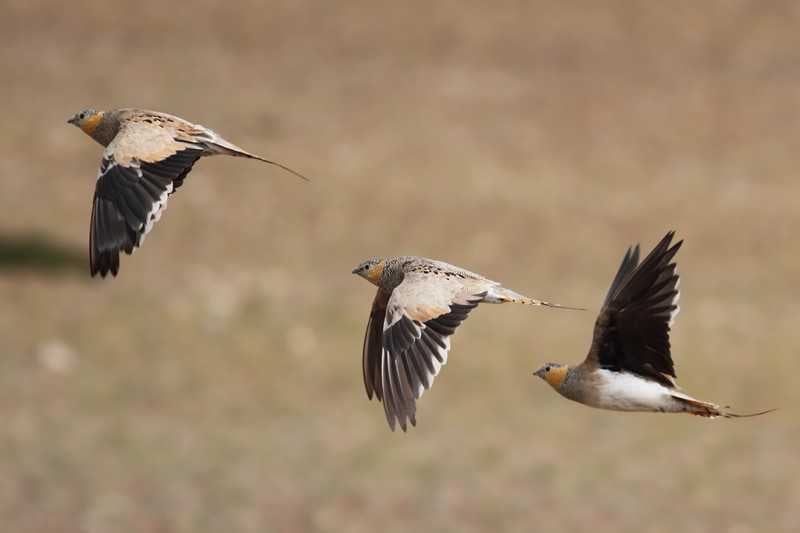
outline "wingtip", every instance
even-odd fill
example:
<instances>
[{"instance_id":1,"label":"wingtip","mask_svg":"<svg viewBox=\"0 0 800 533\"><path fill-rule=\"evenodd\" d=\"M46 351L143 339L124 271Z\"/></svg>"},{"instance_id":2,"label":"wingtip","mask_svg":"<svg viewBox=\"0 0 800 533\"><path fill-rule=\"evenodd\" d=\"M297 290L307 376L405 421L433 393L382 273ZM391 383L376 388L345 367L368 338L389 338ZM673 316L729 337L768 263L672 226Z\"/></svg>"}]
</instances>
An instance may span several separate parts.
<instances>
[{"instance_id":1,"label":"wingtip","mask_svg":"<svg viewBox=\"0 0 800 533\"><path fill-rule=\"evenodd\" d=\"M416 427L416 421L415 417L409 417L411 418L401 420L400 423L400 429L401 427L403 433L407 433L409 424L409 422L412 427Z\"/></svg>"},{"instance_id":2,"label":"wingtip","mask_svg":"<svg viewBox=\"0 0 800 533\"><path fill-rule=\"evenodd\" d=\"M413 427L416 427L417 423L415 415L404 415L399 413L397 414L387 415L387 420L389 427L392 432L396 432L397 427L399 426L403 433L407 433L409 424Z\"/></svg>"},{"instance_id":3,"label":"wingtip","mask_svg":"<svg viewBox=\"0 0 800 533\"><path fill-rule=\"evenodd\" d=\"M676 232L674 229L670 229L661 240L660 244L667 248L674 249L680 248L684 241L681 239L674 243L671 242L675 238Z\"/></svg>"},{"instance_id":4,"label":"wingtip","mask_svg":"<svg viewBox=\"0 0 800 533\"><path fill-rule=\"evenodd\" d=\"M668 247L673 238L674 238L675 232L674 230L668 230L665 235L661 238L659 242L656 246L656 248L660 247L664 247L664 248Z\"/></svg>"},{"instance_id":5,"label":"wingtip","mask_svg":"<svg viewBox=\"0 0 800 533\"><path fill-rule=\"evenodd\" d=\"M119 263L113 261L109 264L106 264L101 261L94 263L90 262L89 269L91 278L95 278L99 275L101 279L105 279L110 273L112 278L117 277L119 270Z\"/></svg>"}]
</instances>

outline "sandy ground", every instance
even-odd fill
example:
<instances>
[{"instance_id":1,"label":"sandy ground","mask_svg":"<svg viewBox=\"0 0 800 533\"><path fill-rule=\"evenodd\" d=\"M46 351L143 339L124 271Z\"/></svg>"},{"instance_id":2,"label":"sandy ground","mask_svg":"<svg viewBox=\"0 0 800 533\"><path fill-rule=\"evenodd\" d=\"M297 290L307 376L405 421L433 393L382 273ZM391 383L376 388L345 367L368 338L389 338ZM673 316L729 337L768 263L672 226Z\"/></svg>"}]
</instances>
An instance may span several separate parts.
<instances>
[{"instance_id":1,"label":"sandy ground","mask_svg":"<svg viewBox=\"0 0 800 533\"><path fill-rule=\"evenodd\" d=\"M0 421L0 525L8 532L398 532L405 531L788 532L800 529L799 360L800 204L797 145L800 134L800 6L793 2L507 2L488 7L483 2L194 2L164 7L160 1L63 3L10 0L0 16ZM687 241L679 256L683 307L672 338L679 378L687 392L746 411L780 406L770 417L734 421L593 411L558 397L529 373L546 361L578 362L587 350L595 314L626 246L639 240L647 248L672 227ZM359 354L373 288L349 273L366 256L407 253L432 256L476 270L530 295L591 308L586 314L508 306L482 306L456 334L449 364L418 406L419 427L406 434L388 432L380 405L365 401ZM245 148L281 161L314 178L310 185L260 163L219 157L199 163L142 249L124 260L117 280L89 280L85 259L89 210L101 148L64 120L89 104L100 108L132 106L164 110L212 127Z\"/></svg>"}]
</instances>

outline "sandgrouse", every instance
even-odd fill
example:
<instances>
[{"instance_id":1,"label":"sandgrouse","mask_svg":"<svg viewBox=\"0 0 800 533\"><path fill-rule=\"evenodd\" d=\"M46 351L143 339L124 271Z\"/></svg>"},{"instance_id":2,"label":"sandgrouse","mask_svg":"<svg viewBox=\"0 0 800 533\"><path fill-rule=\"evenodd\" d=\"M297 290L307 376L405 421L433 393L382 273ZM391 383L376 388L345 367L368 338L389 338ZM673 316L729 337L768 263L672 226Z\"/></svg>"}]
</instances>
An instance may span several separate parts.
<instances>
[{"instance_id":1,"label":"sandgrouse","mask_svg":"<svg viewBox=\"0 0 800 533\"><path fill-rule=\"evenodd\" d=\"M208 128L165 113L134 109L120 109L108 111L84 109L67 120L105 147L96 183L91 217L89 240L90 272L92 276L99 273L103 278L110 272L114 277L118 274L120 250L130 255L142 242L167 205L167 198L181 185L194 164L201 157L221 154L259 160L279 167L303 179L308 179L284 165L250 153L229 142Z\"/></svg>"},{"instance_id":2,"label":"sandgrouse","mask_svg":"<svg viewBox=\"0 0 800 533\"><path fill-rule=\"evenodd\" d=\"M443 262L414 256L374 258L361 263L353 272L369 281L378 287L366 329L362 357L363 378L368 398L375 396L382 402L389 427L394 430L397 423L405 432L408 422L416 426L416 402L430 386L447 360L451 336L472 310L480 303L515 303L572 309L576 309L526 297L480 275Z\"/></svg>"},{"instance_id":3,"label":"sandgrouse","mask_svg":"<svg viewBox=\"0 0 800 533\"><path fill-rule=\"evenodd\" d=\"M676 382L676 376L670 352L669 330L679 310L679 279L673 259L684 241L670 245L675 233L670 230L643 261L639 264L639 246L629 248L611 285L595 324L593 339L587 358L575 367L550 362L533 373L549 384L564 397L592 407L619 411L682 412L709 418L755 416L766 413L770 410L744 415L733 413L715 404L698 400L681 391Z\"/></svg>"}]
</instances>

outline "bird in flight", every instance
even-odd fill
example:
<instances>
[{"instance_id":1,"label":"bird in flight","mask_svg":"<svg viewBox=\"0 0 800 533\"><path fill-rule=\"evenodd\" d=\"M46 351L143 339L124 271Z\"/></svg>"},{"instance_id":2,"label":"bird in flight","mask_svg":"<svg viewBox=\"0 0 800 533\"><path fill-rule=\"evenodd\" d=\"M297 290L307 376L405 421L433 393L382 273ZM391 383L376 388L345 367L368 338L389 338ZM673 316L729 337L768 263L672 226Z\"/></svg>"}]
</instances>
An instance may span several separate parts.
<instances>
[{"instance_id":1,"label":"bird in flight","mask_svg":"<svg viewBox=\"0 0 800 533\"><path fill-rule=\"evenodd\" d=\"M109 272L114 276L118 274L120 250L130 254L143 243L145 236L159 219L167 204L168 197L181 185L194 164L201 157L219 154L254 159L277 166L305 180L305 176L281 164L250 153L226 140L208 128L165 113L135 109L120 109L108 111L84 109L67 120L105 147L96 183L91 217L89 240L90 272L93 277L98 273L104 278Z\"/></svg>"},{"instance_id":2,"label":"bird in flight","mask_svg":"<svg viewBox=\"0 0 800 533\"><path fill-rule=\"evenodd\" d=\"M576 309L526 297L480 275L443 262L412 256L368 259L352 271L378 287L367 324L362 353L363 378L368 398L376 397L382 402L389 426L394 431L397 424L406 432L408 422L416 426L416 402L431 385L447 359L450 348L450 338L472 310L480 303L514 303L570 309Z\"/></svg>"},{"instance_id":3,"label":"bird in flight","mask_svg":"<svg viewBox=\"0 0 800 533\"><path fill-rule=\"evenodd\" d=\"M611 285L595 324L593 339L588 355L582 363L573 367L556 363L548 363L533 373L545 381L564 397L595 408L622 411L669 412L687 413L710 418L723 417L727 418L757 416L773 410L743 415L734 413L716 404L699 400L681 391L676 382L676 375L670 351L669 330L679 310L679 279L673 259L684 241L671 244L675 232L670 231L643 261L639 264L639 245L629 248Z\"/></svg>"}]
</instances>

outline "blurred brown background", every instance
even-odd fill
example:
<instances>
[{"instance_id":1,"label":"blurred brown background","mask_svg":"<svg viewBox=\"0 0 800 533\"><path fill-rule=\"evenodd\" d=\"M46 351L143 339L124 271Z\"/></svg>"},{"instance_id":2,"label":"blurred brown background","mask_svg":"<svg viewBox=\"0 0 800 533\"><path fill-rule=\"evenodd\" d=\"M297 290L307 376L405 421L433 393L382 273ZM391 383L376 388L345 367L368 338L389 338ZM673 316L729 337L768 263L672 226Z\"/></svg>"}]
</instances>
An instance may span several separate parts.
<instances>
[{"instance_id":1,"label":"blurred brown background","mask_svg":"<svg viewBox=\"0 0 800 533\"><path fill-rule=\"evenodd\" d=\"M798 531L800 492L799 356L800 209L797 145L800 134L800 6L795 2L463 2L110 2L66 3L6 0L0 22L0 426L0 530L12 532L252 532L549 531L724 532ZM687 241L678 258L684 296L672 343L680 381L689 393L746 411L780 406L775 415L739 421L602 412L567 402L529 374L545 361L578 362L588 347L595 313L627 245L640 240L648 249L671 227ZM419 426L407 434L389 432L380 405L365 399L360 368L362 336L374 289L349 271L366 256L407 253L441 258L485 274L527 294L592 309L577 313L508 306L483 306L456 335L449 365L419 404ZM142 249L124 260L117 280L89 279L86 252L90 204L101 148L64 121L85 106L153 108L210 126L246 149L277 159L315 178L310 185L256 162L217 157L199 163Z\"/></svg>"}]
</instances>

